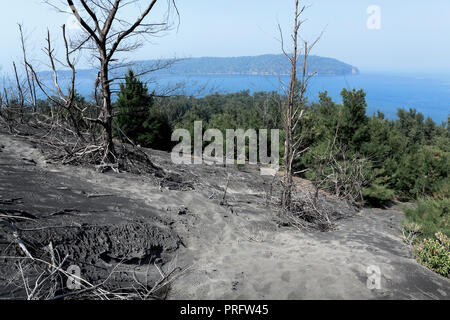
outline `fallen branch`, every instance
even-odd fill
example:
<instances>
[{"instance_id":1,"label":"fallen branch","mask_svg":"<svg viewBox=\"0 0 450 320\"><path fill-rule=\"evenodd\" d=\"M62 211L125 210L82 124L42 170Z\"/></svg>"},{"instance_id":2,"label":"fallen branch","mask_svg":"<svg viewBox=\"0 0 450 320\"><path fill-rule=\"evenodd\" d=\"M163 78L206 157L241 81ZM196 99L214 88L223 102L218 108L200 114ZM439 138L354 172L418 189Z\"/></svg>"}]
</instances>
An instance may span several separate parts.
<instances>
[{"instance_id":1,"label":"fallen branch","mask_svg":"<svg viewBox=\"0 0 450 320\"><path fill-rule=\"evenodd\" d=\"M111 197L115 195L112 194L88 194L87 197L90 198L108 197Z\"/></svg>"},{"instance_id":2,"label":"fallen branch","mask_svg":"<svg viewBox=\"0 0 450 320\"><path fill-rule=\"evenodd\" d=\"M12 234L15 241L18 245L26 257L30 258L31 260L35 260L33 256L30 253L24 243L19 236L17 228L13 224L8 221L4 219L1 220L12 230ZM0 216L0 218L4 218L2 217Z\"/></svg>"}]
</instances>

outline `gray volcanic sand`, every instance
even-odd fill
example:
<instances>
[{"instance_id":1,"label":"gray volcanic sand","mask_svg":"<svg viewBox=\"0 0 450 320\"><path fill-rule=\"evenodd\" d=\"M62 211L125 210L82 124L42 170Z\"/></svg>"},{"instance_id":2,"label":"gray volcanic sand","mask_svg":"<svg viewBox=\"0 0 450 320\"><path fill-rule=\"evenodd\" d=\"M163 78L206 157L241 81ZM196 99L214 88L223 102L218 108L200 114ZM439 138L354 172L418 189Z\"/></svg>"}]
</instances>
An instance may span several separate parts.
<instances>
[{"instance_id":1,"label":"gray volcanic sand","mask_svg":"<svg viewBox=\"0 0 450 320\"><path fill-rule=\"evenodd\" d=\"M334 231L326 232L308 232L280 226L277 222L277 212L265 205L266 192L269 188L271 177L262 177L256 169L200 165L173 165L169 154L151 150L147 151L154 163L186 184L194 186L195 190L179 188L155 177L108 173L102 174L87 168L48 164L42 154L22 139L0 134L0 179L0 199L23 198L13 206L40 217L69 208L68 213L51 217L51 224L73 225L89 239L78 246L92 246L87 249L71 249L69 243L56 231L47 232L43 240L60 239L60 249L73 253L85 263L108 266L121 259L128 259L130 268L139 268L157 258L162 267L177 255L177 265L191 267L185 275L173 282L167 295L168 299L450 299L450 281L417 264L413 258L409 247L402 242L400 227L403 216L400 208L383 209L364 209L358 212L344 203L323 193L319 200L340 214ZM366 272L368 266L378 266L381 271L381 289L369 290L366 284L368 277ZM231 177L227 194L227 205L220 205L228 173ZM299 193L308 192L308 183L299 179ZM7 237L5 228L0 230L0 247ZM88 198L93 194L108 194L108 197ZM103 276L91 270L90 276ZM117 281L127 281L126 276ZM0 294L2 286L0 277Z\"/></svg>"}]
</instances>

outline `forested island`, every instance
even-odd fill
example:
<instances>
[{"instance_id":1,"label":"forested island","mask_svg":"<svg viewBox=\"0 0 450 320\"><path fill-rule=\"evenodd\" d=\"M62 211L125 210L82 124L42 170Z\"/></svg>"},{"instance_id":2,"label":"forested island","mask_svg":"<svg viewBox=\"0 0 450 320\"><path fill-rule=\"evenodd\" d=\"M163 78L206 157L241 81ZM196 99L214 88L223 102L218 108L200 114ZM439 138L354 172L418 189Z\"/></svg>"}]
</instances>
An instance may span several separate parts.
<instances>
[{"instance_id":1,"label":"forested island","mask_svg":"<svg viewBox=\"0 0 450 320\"><path fill-rule=\"evenodd\" d=\"M123 63L123 66L117 68L114 73L120 75L127 72L127 69L131 67L138 70L153 70L152 75L162 74L179 75L268 75L285 76L290 74L290 63L285 55L267 54L258 56L226 57L209 57L191 58L148 60L135 61L131 63ZM359 69L356 67L333 58L322 57L318 56L308 56L308 72L311 74L329 76L356 75L360 73ZM76 76L80 79L95 79L98 71L91 69L79 69ZM53 71L43 71L39 74L44 78L52 79L53 75ZM62 79L70 77L71 73L70 71L59 70L58 73ZM299 57L299 65L303 59L303 57Z\"/></svg>"},{"instance_id":2,"label":"forested island","mask_svg":"<svg viewBox=\"0 0 450 320\"><path fill-rule=\"evenodd\" d=\"M288 75L291 73L289 60L283 54L267 54L258 56L224 57L205 57L180 59L176 61L167 69L159 70L159 72L163 72L183 75L188 74L234 74L257 75ZM344 75L359 74L358 68L335 59L331 58L316 56L308 56L308 69L309 73L314 73L318 75ZM139 62L143 65L154 65L162 61L150 60ZM300 64L304 57L299 57Z\"/></svg>"}]
</instances>

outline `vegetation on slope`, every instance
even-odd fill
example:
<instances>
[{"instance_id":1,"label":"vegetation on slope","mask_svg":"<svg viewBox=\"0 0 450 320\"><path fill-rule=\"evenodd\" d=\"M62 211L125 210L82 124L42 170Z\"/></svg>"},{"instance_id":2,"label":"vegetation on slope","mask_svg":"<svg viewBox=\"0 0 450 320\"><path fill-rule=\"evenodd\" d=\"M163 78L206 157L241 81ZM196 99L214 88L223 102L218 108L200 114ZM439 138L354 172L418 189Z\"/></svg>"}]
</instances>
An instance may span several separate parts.
<instances>
[{"instance_id":1,"label":"vegetation on slope","mask_svg":"<svg viewBox=\"0 0 450 320\"><path fill-rule=\"evenodd\" d=\"M161 71L177 74L246 74L269 75L277 74L278 75L288 75L291 71L290 63L284 55L268 54L267 55L235 57L209 57L181 59L168 68ZM335 59L317 56L308 56L308 71L311 73L316 73L320 75L348 75L358 73L358 69L355 67ZM161 62L153 61L142 61L141 64L146 65L150 65L161 64ZM301 56L298 63L302 63L302 58Z\"/></svg>"},{"instance_id":2,"label":"vegetation on slope","mask_svg":"<svg viewBox=\"0 0 450 320\"><path fill-rule=\"evenodd\" d=\"M432 268L438 258L439 265L445 265L448 255L441 255L435 247L440 235L449 236L450 162L450 116L447 123L437 124L414 109L398 109L396 120L386 119L382 112L367 116L364 90L345 90L341 91L342 103L335 103L326 92L322 92L317 103L304 104L305 115L298 127L298 134L302 135L303 156L295 164L295 169L304 177L310 179L317 188L324 189L341 197L356 194L352 199L370 205L387 205L391 200L418 201L417 207L404 209L409 222L406 231L414 236L415 253L419 261ZM115 131L116 138L124 140L130 139L144 147L168 150L172 148L171 133L175 128L185 128L193 133L193 122L199 120L203 121L203 129L216 128L225 133L225 129L279 129L283 140L283 120L279 108L285 101L285 97L275 92L260 92L251 94L247 91L229 94L214 94L198 98L190 96L155 97L133 73L129 73L120 88L119 97L114 106L115 121L121 129ZM58 111L59 106L50 99L38 103L38 111L45 115L51 112L65 113L64 109ZM76 102L80 109L89 109L96 116L95 106L76 94ZM80 121L75 113L70 115L73 122ZM432 239L436 242L424 244L425 238ZM430 251L425 256L418 248ZM280 150L281 159L284 152L282 144ZM18 103L11 99L10 107ZM8 119L8 108L3 118ZM441 275L446 272L437 270Z\"/></svg>"}]
</instances>

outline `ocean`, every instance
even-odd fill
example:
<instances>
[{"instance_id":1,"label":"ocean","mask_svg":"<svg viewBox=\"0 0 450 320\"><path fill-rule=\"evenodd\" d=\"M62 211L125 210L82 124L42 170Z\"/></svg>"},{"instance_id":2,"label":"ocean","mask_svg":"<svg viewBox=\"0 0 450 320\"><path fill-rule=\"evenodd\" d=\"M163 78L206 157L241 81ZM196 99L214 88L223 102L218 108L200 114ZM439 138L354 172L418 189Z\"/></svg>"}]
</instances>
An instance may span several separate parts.
<instances>
[{"instance_id":1,"label":"ocean","mask_svg":"<svg viewBox=\"0 0 450 320\"><path fill-rule=\"evenodd\" d=\"M426 117L430 117L437 123L447 122L450 111L450 74L408 74L363 72L358 75L338 76L317 76L312 79L307 93L309 101L317 101L319 92L326 90L336 103L341 103L340 93L343 88L352 89L364 89L366 93L366 99L368 106L367 110L368 116L380 110L388 119L396 119L397 108L414 108ZM203 96L214 92L225 93L237 92L243 90L248 90L252 93L260 91L282 91L280 81L288 84L290 78L286 76L279 77L267 75L193 75L155 74L142 80L147 82L150 90L154 89L158 92L173 94L184 94L198 96ZM92 90L94 82L94 73L80 71L75 85L79 93L89 98L92 94ZM67 89L69 82L63 80L61 86ZM173 88L180 85L175 91Z\"/></svg>"},{"instance_id":2,"label":"ocean","mask_svg":"<svg viewBox=\"0 0 450 320\"><path fill-rule=\"evenodd\" d=\"M414 74L362 73L358 75L340 76L317 76L312 79L307 93L309 101L317 101L319 92L326 90L336 103L342 103L340 93L343 88L352 89L362 89L366 92L367 110L368 115L375 113L379 110L384 113L387 118L396 119L397 108L414 108L426 117L430 117L439 124L447 119L450 113L450 75ZM160 75L158 81L160 87L170 87L178 83L185 82L185 94L202 94L212 92L230 93L248 89L251 93L261 91L283 91L279 80L288 85L289 77L283 77L252 75L198 75L188 76Z\"/></svg>"}]
</instances>

